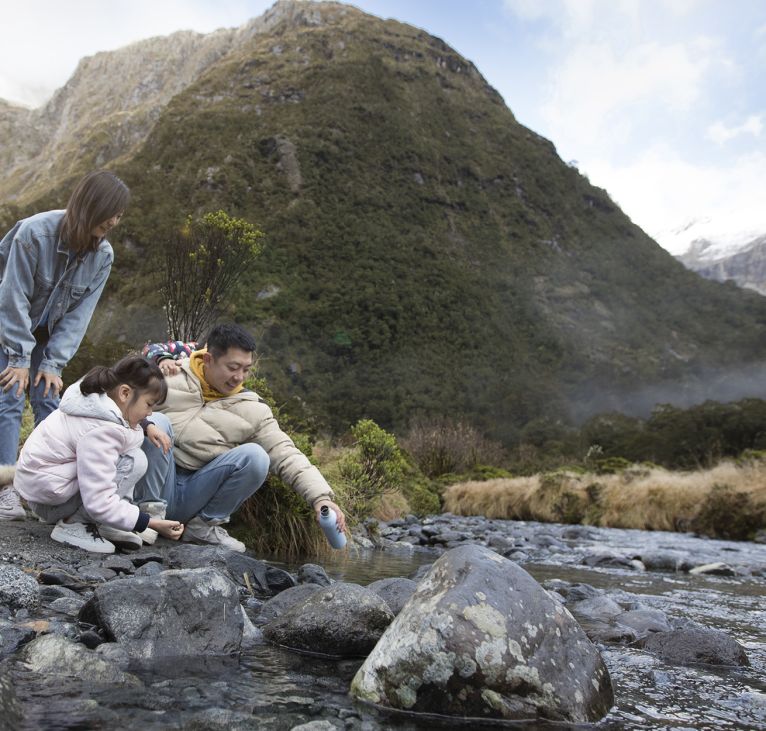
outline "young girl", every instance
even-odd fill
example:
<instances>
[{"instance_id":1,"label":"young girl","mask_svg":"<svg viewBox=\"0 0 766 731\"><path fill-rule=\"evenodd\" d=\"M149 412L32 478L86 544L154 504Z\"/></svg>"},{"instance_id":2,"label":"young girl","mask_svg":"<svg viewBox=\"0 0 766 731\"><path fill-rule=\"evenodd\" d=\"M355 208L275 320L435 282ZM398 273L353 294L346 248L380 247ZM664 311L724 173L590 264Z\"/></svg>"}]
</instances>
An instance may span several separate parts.
<instances>
[{"instance_id":1,"label":"young girl","mask_svg":"<svg viewBox=\"0 0 766 731\"><path fill-rule=\"evenodd\" d=\"M141 448L144 439L143 426L150 441L167 452L171 445L157 427L146 421L154 405L163 401L167 392L166 383L158 367L139 356L127 356L111 368L97 366L66 390L58 409L37 426L24 444L16 468L14 487L27 501L32 512L45 522L55 524L51 537L56 541L99 553L113 553L116 544L124 548L139 548L143 542L138 534L149 528L170 539L179 540L184 527L180 522L152 517L130 502L135 482L146 472L147 460Z\"/></svg>"},{"instance_id":2,"label":"young girl","mask_svg":"<svg viewBox=\"0 0 766 731\"><path fill-rule=\"evenodd\" d=\"M78 348L109 275L113 259L113 250L106 237L111 229L118 224L129 202L129 189L119 178L107 171L97 171L87 175L78 182L64 210L42 212L18 222L0 241L0 389L0 465L11 465L16 462L22 413L28 388L36 426L56 408L62 383L60 374ZM0 519L10 516L0 509Z\"/></svg>"}]
</instances>

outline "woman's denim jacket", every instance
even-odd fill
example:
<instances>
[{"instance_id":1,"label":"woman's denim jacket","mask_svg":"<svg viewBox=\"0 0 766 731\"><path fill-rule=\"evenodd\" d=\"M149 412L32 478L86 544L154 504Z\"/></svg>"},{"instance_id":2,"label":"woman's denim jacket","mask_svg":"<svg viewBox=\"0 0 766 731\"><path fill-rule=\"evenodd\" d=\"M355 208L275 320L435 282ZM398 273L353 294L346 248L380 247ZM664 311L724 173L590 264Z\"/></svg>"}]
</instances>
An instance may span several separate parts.
<instances>
[{"instance_id":1,"label":"woman's denim jacket","mask_svg":"<svg viewBox=\"0 0 766 731\"><path fill-rule=\"evenodd\" d=\"M8 357L8 367L29 368L32 351L36 343L34 331L44 322L49 334L39 370L58 375L75 353L83 337L110 272L113 260L113 249L105 238L95 252L70 257L68 246L59 239L59 231L65 212L61 210L40 213L18 222L0 242L0 346Z\"/></svg>"}]
</instances>

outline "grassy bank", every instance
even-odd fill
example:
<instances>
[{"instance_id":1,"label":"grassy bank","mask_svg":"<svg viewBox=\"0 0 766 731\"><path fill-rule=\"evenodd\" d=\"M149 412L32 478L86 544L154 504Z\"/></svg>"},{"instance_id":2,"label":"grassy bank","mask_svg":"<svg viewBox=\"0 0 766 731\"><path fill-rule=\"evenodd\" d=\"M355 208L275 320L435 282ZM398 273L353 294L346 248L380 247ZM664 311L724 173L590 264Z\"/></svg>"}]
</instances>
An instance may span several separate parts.
<instances>
[{"instance_id":1,"label":"grassy bank","mask_svg":"<svg viewBox=\"0 0 766 731\"><path fill-rule=\"evenodd\" d=\"M459 515L482 515L495 518L573 523L649 530L694 531L706 536L744 540L752 538L758 530L766 528L766 460L746 461L740 463L726 462L706 471L674 472L654 467L633 466L617 474L604 475L561 471L525 477L453 484L444 491L444 509Z\"/></svg>"}]
</instances>

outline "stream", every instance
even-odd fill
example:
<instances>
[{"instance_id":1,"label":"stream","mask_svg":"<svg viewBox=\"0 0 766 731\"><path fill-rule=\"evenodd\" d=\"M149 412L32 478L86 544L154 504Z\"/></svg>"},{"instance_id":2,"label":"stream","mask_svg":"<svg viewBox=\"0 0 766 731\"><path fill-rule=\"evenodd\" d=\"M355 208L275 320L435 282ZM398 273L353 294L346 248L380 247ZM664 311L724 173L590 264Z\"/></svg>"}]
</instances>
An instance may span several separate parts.
<instances>
[{"instance_id":1,"label":"stream","mask_svg":"<svg viewBox=\"0 0 766 731\"><path fill-rule=\"evenodd\" d=\"M665 612L671 620L687 618L728 633L745 647L751 666L728 668L670 666L644 650L618 645L599 645L615 686L615 707L598 724L577 726L546 723L500 724L505 728L548 729L561 728L624 729L766 729L766 545L701 539L689 535L601 528L592 530L590 543L617 551L671 550L712 561L725 561L738 569L735 575L723 576L588 567L582 564L577 542L568 542L568 550L530 551L524 566L540 583L555 579L592 585L623 601L636 601ZM142 729L290 729L306 724L306 731L340 729L420 731L433 728L495 728L499 725L430 718L391 717L354 703L348 694L349 683L363 660L334 660L297 654L261 642L238 658L193 661L186 659L130 669L143 682L135 687L84 686L80 681L63 681L55 687L45 687L33 673L16 668L13 682L25 715L20 729ZM440 555L434 550L397 550L337 553L321 563L331 578L362 584L383 578L412 575L422 564L431 562ZM492 524L513 534L561 536L565 526L492 520ZM270 562L294 572L303 562L286 562L272 556Z\"/></svg>"}]
</instances>

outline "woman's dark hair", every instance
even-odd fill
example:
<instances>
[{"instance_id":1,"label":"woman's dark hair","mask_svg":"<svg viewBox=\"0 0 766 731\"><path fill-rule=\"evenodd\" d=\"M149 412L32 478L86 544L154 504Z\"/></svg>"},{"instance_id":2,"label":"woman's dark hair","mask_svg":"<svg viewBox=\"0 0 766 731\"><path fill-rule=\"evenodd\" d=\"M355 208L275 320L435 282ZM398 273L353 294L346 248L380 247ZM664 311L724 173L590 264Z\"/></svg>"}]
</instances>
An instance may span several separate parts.
<instances>
[{"instance_id":1,"label":"woman's dark hair","mask_svg":"<svg viewBox=\"0 0 766 731\"><path fill-rule=\"evenodd\" d=\"M130 200L130 192L125 183L112 173L107 171L96 171L86 175L78 182L68 202L60 234L71 250L80 254L96 250L101 239L91 233L97 226L124 212Z\"/></svg>"},{"instance_id":2,"label":"woman's dark hair","mask_svg":"<svg viewBox=\"0 0 766 731\"><path fill-rule=\"evenodd\" d=\"M207 349L215 358L219 358L227 352L232 347L240 349L247 352L254 353L256 349L256 344L254 339L248 332L238 325L230 323L222 323L213 327L206 338L206 345Z\"/></svg>"},{"instance_id":3,"label":"woman's dark hair","mask_svg":"<svg viewBox=\"0 0 766 731\"><path fill-rule=\"evenodd\" d=\"M123 358L112 367L98 366L91 369L83 378L80 383L80 390L83 395L107 393L122 384L126 384L135 389L131 404L137 399L140 392L149 391L158 398L156 403L161 403L165 400L167 393L167 384L163 375L158 366L139 355L131 355Z\"/></svg>"}]
</instances>

